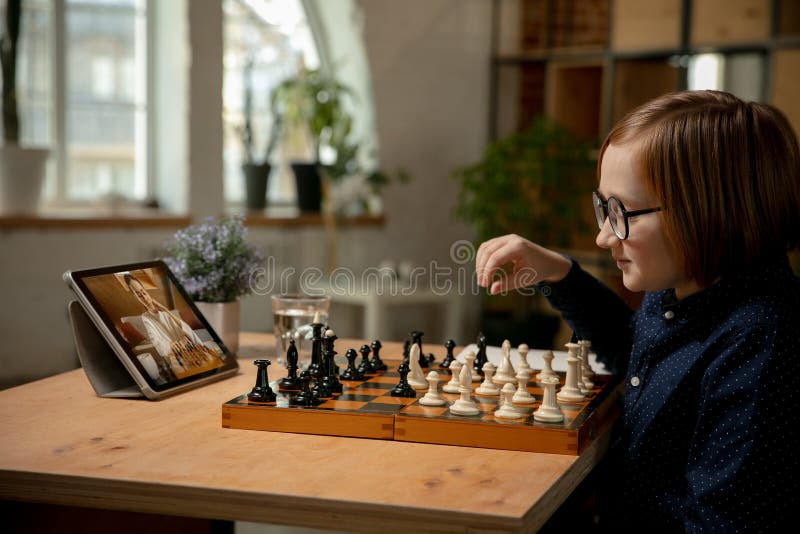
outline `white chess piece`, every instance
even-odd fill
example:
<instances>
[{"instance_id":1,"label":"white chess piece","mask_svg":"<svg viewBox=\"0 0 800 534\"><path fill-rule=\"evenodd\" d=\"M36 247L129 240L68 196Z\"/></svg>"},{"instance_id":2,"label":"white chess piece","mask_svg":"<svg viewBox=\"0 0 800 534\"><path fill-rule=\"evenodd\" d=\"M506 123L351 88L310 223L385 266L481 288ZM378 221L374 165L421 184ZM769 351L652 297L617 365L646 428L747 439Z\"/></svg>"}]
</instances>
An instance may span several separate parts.
<instances>
[{"instance_id":1,"label":"white chess piece","mask_svg":"<svg viewBox=\"0 0 800 534\"><path fill-rule=\"evenodd\" d=\"M567 343L566 346L568 350L567 359L567 370L565 383L557 395L557 400L566 403L579 403L584 401L585 397L578 386L578 372L577 365L580 361L576 356L576 352L579 346L575 343Z\"/></svg>"},{"instance_id":2,"label":"white chess piece","mask_svg":"<svg viewBox=\"0 0 800 534\"><path fill-rule=\"evenodd\" d=\"M500 395L500 388L495 385L492 381L492 377L495 371L495 367L491 362L487 361L482 368L485 377L484 380L476 390L476 394L487 396L496 396Z\"/></svg>"},{"instance_id":3,"label":"white chess piece","mask_svg":"<svg viewBox=\"0 0 800 534\"><path fill-rule=\"evenodd\" d=\"M450 366L450 370L452 375L450 381L442 387L442 391L449 393L459 393L460 382L459 381L459 375L462 365L459 360L454 360Z\"/></svg>"},{"instance_id":4,"label":"white chess piece","mask_svg":"<svg viewBox=\"0 0 800 534\"><path fill-rule=\"evenodd\" d=\"M449 408L450 412L457 415L478 415L480 411L476 404L471 398L472 384L471 368L476 355L469 351L465 356L465 363L461 368L459 376L460 388L459 386L460 397Z\"/></svg>"},{"instance_id":5,"label":"white chess piece","mask_svg":"<svg viewBox=\"0 0 800 534\"><path fill-rule=\"evenodd\" d=\"M557 377L556 373L552 370L552 360L554 359L554 355L552 351L548 350L543 353L542 357L545 365L541 372L537 374L536 379L539 382L543 382L543 379L547 377Z\"/></svg>"},{"instance_id":6,"label":"white chess piece","mask_svg":"<svg viewBox=\"0 0 800 534\"><path fill-rule=\"evenodd\" d=\"M542 381L544 385L544 392L542 404L533 414L534 420L542 422L560 422L564 420L564 416L559 407L556 400L556 386L559 382L558 377L545 377Z\"/></svg>"},{"instance_id":7,"label":"white chess piece","mask_svg":"<svg viewBox=\"0 0 800 534\"><path fill-rule=\"evenodd\" d=\"M513 383L515 382L513 365L511 365L510 354L510 350L511 346L509 341L505 340L502 344L502 362L498 369L496 374L493 378L493 382L497 384Z\"/></svg>"},{"instance_id":8,"label":"white chess piece","mask_svg":"<svg viewBox=\"0 0 800 534\"><path fill-rule=\"evenodd\" d=\"M416 390L426 389L428 388L428 384L419 362L420 349L418 344L415 343L411 348L409 354L409 360L410 372L407 380L410 386Z\"/></svg>"},{"instance_id":9,"label":"white chess piece","mask_svg":"<svg viewBox=\"0 0 800 534\"><path fill-rule=\"evenodd\" d=\"M591 388L585 384L583 375L584 371L584 357L581 352L579 344L576 350L576 357L578 361L576 365L577 373L577 385L581 392L584 396L588 396L591 392Z\"/></svg>"},{"instance_id":10,"label":"white chess piece","mask_svg":"<svg viewBox=\"0 0 800 534\"><path fill-rule=\"evenodd\" d=\"M429 388L425 395L419 400L419 404L427 406L440 406L446 404L446 402L441 396L438 391L439 375L434 369L427 374L427 380L429 384Z\"/></svg>"},{"instance_id":11,"label":"white chess piece","mask_svg":"<svg viewBox=\"0 0 800 534\"><path fill-rule=\"evenodd\" d=\"M513 403L520 404L531 404L535 403L535 398L527 391L527 387L530 377L530 370L520 369L516 375L517 385L517 389L512 398Z\"/></svg>"},{"instance_id":12,"label":"white chess piece","mask_svg":"<svg viewBox=\"0 0 800 534\"><path fill-rule=\"evenodd\" d=\"M514 407L512 399L514 395L515 389L516 389L512 383L507 383L503 386L502 393L504 401L502 405L493 413L495 417L503 419L515 419L522 418L524 415L520 410Z\"/></svg>"},{"instance_id":13,"label":"white chess piece","mask_svg":"<svg viewBox=\"0 0 800 534\"><path fill-rule=\"evenodd\" d=\"M583 383L591 390L596 385L592 382L593 372L589 362L589 348L592 343L588 340L579 340L578 343L580 347L580 352L583 356Z\"/></svg>"},{"instance_id":14,"label":"white chess piece","mask_svg":"<svg viewBox=\"0 0 800 534\"><path fill-rule=\"evenodd\" d=\"M532 371L530 366L527 360L527 356L529 351L529 348L527 344L520 344L517 349L519 354L520 362L518 366L518 370L523 369L527 370L530 372Z\"/></svg>"}]
</instances>

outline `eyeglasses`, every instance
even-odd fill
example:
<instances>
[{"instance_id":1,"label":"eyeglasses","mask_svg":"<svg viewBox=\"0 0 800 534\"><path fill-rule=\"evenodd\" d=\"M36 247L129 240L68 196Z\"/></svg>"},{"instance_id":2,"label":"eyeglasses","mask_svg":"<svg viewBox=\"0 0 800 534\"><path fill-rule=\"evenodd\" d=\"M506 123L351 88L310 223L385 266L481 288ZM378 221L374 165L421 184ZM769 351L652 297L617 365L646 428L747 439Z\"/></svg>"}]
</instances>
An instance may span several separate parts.
<instances>
[{"instance_id":1,"label":"eyeglasses","mask_svg":"<svg viewBox=\"0 0 800 534\"><path fill-rule=\"evenodd\" d=\"M606 218L608 218L612 229L617 237L621 240L627 239L629 235L629 224L628 220L633 217L654 212L661 211L662 207L657 207L631 211L626 210L622 202L612 195L607 200L603 200L597 191L592 194L593 200L593 206L599 229L603 228Z\"/></svg>"}]
</instances>

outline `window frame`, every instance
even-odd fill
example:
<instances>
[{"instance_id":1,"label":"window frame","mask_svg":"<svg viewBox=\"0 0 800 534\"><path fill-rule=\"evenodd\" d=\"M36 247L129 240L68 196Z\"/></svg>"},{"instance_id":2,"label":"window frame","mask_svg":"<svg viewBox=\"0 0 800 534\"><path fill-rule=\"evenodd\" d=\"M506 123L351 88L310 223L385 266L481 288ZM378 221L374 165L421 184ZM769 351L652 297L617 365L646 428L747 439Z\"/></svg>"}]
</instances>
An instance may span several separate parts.
<instances>
[{"instance_id":1,"label":"window frame","mask_svg":"<svg viewBox=\"0 0 800 534\"><path fill-rule=\"evenodd\" d=\"M51 152L54 170L54 195L44 201L45 208L61 208L94 206L102 201L98 196L92 199L69 199L67 195L68 183L67 84L67 49L66 28L67 0L51 0L53 32L51 42L51 53L54 60L51 67L53 98ZM156 197L155 156L155 119L154 114L155 82L155 11L152 5L152 0L141 0L144 11L144 70L145 79L144 110L145 121L144 130L145 140L143 148L146 154L143 163L145 176L144 185L145 189L143 198L131 198L132 202L145 202ZM138 146L134 131L134 158L142 148ZM136 61L136 73L139 73L139 61ZM139 22L135 21L137 33Z\"/></svg>"}]
</instances>

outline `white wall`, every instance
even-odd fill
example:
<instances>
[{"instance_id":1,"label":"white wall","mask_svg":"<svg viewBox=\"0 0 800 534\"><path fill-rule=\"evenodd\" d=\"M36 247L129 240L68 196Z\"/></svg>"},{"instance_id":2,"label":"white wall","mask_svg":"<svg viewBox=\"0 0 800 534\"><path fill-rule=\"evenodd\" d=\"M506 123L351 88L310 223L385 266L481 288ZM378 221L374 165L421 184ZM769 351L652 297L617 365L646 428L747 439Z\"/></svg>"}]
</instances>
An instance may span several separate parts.
<instances>
[{"instance_id":1,"label":"white wall","mask_svg":"<svg viewBox=\"0 0 800 534\"><path fill-rule=\"evenodd\" d=\"M448 263L451 243L472 236L467 226L451 218L458 187L447 177L452 169L479 159L486 139L490 16L490 0L361 0L365 26L364 35L372 78L382 167L389 169L405 166L414 177L410 184L389 187L385 197L386 227L340 230L339 263L358 270L386 259L409 259L422 266L433 260ZM0 288L5 304L0 312L0 387L60 372L77 366L65 308L70 297L60 277L64 270L152 258L173 229L127 229L0 230ZM188 96L191 133L186 150L190 179L186 199L197 215L221 210L221 200L221 166L214 161L222 154L217 102L206 105L197 98L220 99L212 79L209 86ZM324 234L320 228L279 229L257 228L252 230L253 240L279 259L281 265L324 267ZM417 327L427 331L426 341L435 342L438 332L431 317L411 308L392 317L395 339ZM244 300L242 321L245 328L266 330L270 328L268 296ZM198 25L221 23L208 15L215 9L213 0L193 1L192 15L189 33L194 40L205 33ZM194 66L207 71L221 57L214 50L199 58L196 51L191 55ZM343 335L358 335L356 321L343 321ZM199 72L189 80L202 80L210 73ZM219 31L209 30L213 42L219 43ZM159 158L183 157L161 151ZM471 337L475 327L466 324L465 330Z\"/></svg>"}]
</instances>

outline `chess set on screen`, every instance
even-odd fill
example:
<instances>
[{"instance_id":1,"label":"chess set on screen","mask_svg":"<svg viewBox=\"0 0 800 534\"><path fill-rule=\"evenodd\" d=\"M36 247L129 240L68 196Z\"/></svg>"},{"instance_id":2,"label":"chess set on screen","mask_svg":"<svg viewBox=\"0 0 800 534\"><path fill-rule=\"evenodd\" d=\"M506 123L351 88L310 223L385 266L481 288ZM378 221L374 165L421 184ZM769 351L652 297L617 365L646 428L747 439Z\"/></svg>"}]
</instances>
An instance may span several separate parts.
<instances>
[{"instance_id":1,"label":"chess set on screen","mask_svg":"<svg viewBox=\"0 0 800 534\"><path fill-rule=\"evenodd\" d=\"M588 339L568 344L566 354L550 351L535 351L542 369L530 368L528 347L522 344L513 352L507 340L499 350L487 346L486 338L479 334L478 342L454 357L455 342L449 339L445 344L447 356L437 364L433 355L423 353L422 332L413 331L401 354L381 356L381 341L345 351L346 368L340 371L335 356L336 334L317 319L312 323L311 362L306 370L298 369L298 352L292 340L286 354L287 376L270 384L268 374L269 359L254 360L258 368L256 383L250 392L224 403L222 407L222 426L226 428L303 433L575 455L580 454L619 414L620 382L609 374L597 374L592 370ZM491 363L488 353L499 356L499 366ZM566 365L553 365L553 358L561 358Z\"/></svg>"}]
</instances>

